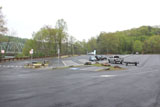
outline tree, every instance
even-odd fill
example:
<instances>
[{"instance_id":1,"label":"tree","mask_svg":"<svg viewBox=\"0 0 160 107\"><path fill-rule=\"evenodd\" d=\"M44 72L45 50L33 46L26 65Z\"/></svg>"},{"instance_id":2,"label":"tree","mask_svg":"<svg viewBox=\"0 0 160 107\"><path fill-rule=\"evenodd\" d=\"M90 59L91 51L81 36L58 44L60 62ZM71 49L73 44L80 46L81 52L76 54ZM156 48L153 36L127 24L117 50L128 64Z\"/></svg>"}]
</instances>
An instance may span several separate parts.
<instances>
[{"instance_id":1,"label":"tree","mask_svg":"<svg viewBox=\"0 0 160 107\"><path fill-rule=\"evenodd\" d=\"M145 54L146 53L160 53L160 36L153 36L151 37L144 42L144 46L143 46Z\"/></svg>"},{"instance_id":2,"label":"tree","mask_svg":"<svg viewBox=\"0 0 160 107\"><path fill-rule=\"evenodd\" d=\"M67 34L66 35L67 26L66 22L62 19L59 19L56 23L56 28L58 32L57 31L58 45L61 53L62 49L62 42L65 38Z\"/></svg>"},{"instance_id":3,"label":"tree","mask_svg":"<svg viewBox=\"0 0 160 107\"><path fill-rule=\"evenodd\" d=\"M46 26L42 28L36 33L34 33L33 38L36 42L37 45L34 46L36 46L36 50L34 50L38 52L36 53L40 53L44 55L45 56L53 56L51 55L56 54L56 47L55 47L57 43L57 35L56 37L57 33L57 30L49 26Z\"/></svg>"},{"instance_id":4,"label":"tree","mask_svg":"<svg viewBox=\"0 0 160 107\"><path fill-rule=\"evenodd\" d=\"M92 52L93 50L97 50L97 39L93 37L92 38L88 40L87 44L88 48L88 52Z\"/></svg>"},{"instance_id":5,"label":"tree","mask_svg":"<svg viewBox=\"0 0 160 107\"><path fill-rule=\"evenodd\" d=\"M141 41L137 40L133 43L135 44L133 46L134 52L138 52L141 53L142 51L142 47L143 45Z\"/></svg>"},{"instance_id":6,"label":"tree","mask_svg":"<svg viewBox=\"0 0 160 107\"><path fill-rule=\"evenodd\" d=\"M0 35L4 34L5 32L6 34L7 28L6 26L5 28L5 24L4 17L2 13L2 7L0 7Z\"/></svg>"},{"instance_id":7,"label":"tree","mask_svg":"<svg viewBox=\"0 0 160 107\"><path fill-rule=\"evenodd\" d=\"M74 51L75 45L74 44L76 40L73 36L70 36L69 39L70 52L73 56L74 54L74 53L75 49Z\"/></svg>"}]
</instances>

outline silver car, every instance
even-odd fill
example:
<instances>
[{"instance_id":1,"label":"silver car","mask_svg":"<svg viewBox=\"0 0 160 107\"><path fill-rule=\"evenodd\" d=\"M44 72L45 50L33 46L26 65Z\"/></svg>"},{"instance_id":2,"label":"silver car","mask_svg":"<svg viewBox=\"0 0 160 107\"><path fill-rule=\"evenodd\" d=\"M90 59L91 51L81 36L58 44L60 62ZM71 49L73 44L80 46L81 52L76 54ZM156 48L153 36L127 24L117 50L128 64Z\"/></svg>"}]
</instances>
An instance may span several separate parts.
<instances>
[{"instance_id":1,"label":"silver car","mask_svg":"<svg viewBox=\"0 0 160 107\"><path fill-rule=\"evenodd\" d=\"M89 59L89 61L97 61L96 57L94 56L90 56Z\"/></svg>"},{"instance_id":2,"label":"silver car","mask_svg":"<svg viewBox=\"0 0 160 107\"><path fill-rule=\"evenodd\" d=\"M114 56L109 57L108 62L110 63L114 63L114 64L118 63L123 64L124 59L119 57L119 56L116 55Z\"/></svg>"}]
</instances>

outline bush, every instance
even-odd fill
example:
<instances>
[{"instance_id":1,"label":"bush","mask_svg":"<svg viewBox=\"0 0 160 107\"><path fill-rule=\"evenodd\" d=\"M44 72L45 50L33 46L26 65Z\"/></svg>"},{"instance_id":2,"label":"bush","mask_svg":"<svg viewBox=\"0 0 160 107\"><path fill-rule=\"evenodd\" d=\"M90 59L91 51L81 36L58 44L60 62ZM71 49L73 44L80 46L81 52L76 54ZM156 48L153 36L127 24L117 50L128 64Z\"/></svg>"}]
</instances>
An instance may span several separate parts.
<instances>
[{"instance_id":1,"label":"bush","mask_svg":"<svg viewBox=\"0 0 160 107\"><path fill-rule=\"evenodd\" d=\"M21 53L22 54L18 54L14 57L19 58L25 57L25 55Z\"/></svg>"}]
</instances>

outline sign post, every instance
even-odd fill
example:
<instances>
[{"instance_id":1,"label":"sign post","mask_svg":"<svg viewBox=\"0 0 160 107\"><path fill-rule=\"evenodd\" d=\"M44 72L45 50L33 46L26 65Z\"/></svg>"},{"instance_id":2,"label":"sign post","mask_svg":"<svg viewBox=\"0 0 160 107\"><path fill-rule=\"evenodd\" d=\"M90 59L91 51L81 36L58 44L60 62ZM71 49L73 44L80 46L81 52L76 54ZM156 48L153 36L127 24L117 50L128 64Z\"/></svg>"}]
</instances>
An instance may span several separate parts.
<instances>
[{"instance_id":1,"label":"sign post","mask_svg":"<svg viewBox=\"0 0 160 107\"><path fill-rule=\"evenodd\" d=\"M59 62L60 58L60 50L59 47L57 52L58 54L58 66L59 68L59 64L60 60Z\"/></svg>"},{"instance_id":2,"label":"sign post","mask_svg":"<svg viewBox=\"0 0 160 107\"><path fill-rule=\"evenodd\" d=\"M96 54L96 50L95 49L93 53L94 53L95 56Z\"/></svg>"},{"instance_id":3,"label":"sign post","mask_svg":"<svg viewBox=\"0 0 160 107\"><path fill-rule=\"evenodd\" d=\"M5 52L5 50L1 50L1 55L2 53L1 59L2 59Z\"/></svg>"},{"instance_id":4,"label":"sign post","mask_svg":"<svg viewBox=\"0 0 160 107\"><path fill-rule=\"evenodd\" d=\"M31 63L32 63L33 51L33 49L31 49L29 53L30 53L31 57Z\"/></svg>"}]
</instances>

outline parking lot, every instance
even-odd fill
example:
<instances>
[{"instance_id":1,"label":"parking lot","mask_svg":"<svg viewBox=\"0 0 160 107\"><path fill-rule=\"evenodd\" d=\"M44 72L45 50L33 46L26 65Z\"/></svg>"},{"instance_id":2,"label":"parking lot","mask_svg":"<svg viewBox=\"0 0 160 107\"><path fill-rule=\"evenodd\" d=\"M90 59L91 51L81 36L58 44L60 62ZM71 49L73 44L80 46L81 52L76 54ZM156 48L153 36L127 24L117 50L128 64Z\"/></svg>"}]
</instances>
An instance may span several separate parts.
<instances>
[{"instance_id":1,"label":"parking lot","mask_svg":"<svg viewBox=\"0 0 160 107\"><path fill-rule=\"evenodd\" d=\"M160 107L160 55L120 55L126 61L137 61L140 63L136 66L132 65L127 66L124 64L116 64L116 65L120 66L126 70L110 71L96 71L97 67L81 66L88 60L89 56L84 55L82 56L78 56L60 59L59 64L57 58L37 59L35 60L47 60L50 62L49 67L45 68L33 69L24 67L25 64L30 62L32 60L27 60L10 62L0 63L0 107ZM70 66L75 65L76 67L60 69L51 69L59 66L61 67ZM115 64L111 64L114 66Z\"/></svg>"}]
</instances>

